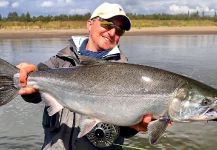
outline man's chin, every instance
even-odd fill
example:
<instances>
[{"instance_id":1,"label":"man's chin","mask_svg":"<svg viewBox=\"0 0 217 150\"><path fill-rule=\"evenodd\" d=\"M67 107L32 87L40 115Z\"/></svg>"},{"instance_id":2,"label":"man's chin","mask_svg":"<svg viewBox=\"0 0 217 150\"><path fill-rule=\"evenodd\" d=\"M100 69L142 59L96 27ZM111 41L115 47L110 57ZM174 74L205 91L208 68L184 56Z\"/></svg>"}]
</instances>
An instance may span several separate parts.
<instances>
[{"instance_id":1,"label":"man's chin","mask_svg":"<svg viewBox=\"0 0 217 150\"><path fill-rule=\"evenodd\" d=\"M102 46L100 47L105 50L114 48L115 46L116 45L109 43L111 42L104 42Z\"/></svg>"}]
</instances>

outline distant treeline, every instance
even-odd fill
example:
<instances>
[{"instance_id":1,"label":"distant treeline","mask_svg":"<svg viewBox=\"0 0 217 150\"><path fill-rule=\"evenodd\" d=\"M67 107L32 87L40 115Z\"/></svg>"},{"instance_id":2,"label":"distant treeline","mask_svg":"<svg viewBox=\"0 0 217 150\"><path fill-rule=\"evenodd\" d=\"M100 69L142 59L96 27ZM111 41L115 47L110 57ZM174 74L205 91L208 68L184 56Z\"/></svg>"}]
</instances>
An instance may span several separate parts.
<instances>
[{"instance_id":1,"label":"distant treeline","mask_svg":"<svg viewBox=\"0 0 217 150\"><path fill-rule=\"evenodd\" d=\"M0 13L0 21L20 21L33 22L40 21L44 22L55 21L69 21L82 20L86 20L91 17L90 16L91 14L89 13L82 15L77 14L73 15L67 15L63 14L55 16L47 15L49 16L41 16L43 15L37 16L31 16L29 12L21 14L22 15L18 15L18 13L16 12L9 12L7 16L8 17L2 17Z\"/></svg>"},{"instance_id":2,"label":"distant treeline","mask_svg":"<svg viewBox=\"0 0 217 150\"><path fill-rule=\"evenodd\" d=\"M40 21L44 22L57 21L78 21L87 20L89 19L91 14L89 13L82 15L77 14L73 15L67 15L63 14L55 16L49 16L51 15L45 16L31 16L31 14L29 12L18 15L18 13L16 12L9 12L7 16L8 17L2 17L1 13L0 16L0 21L11 21L30 22L35 22ZM149 19L152 20L196 20L204 20L202 19L208 20L217 21L217 17L216 13L212 16L206 16L202 13L200 16L198 12L195 13L181 14L174 15L166 14L154 14L150 15L136 14L128 13L128 16L133 20Z\"/></svg>"}]
</instances>

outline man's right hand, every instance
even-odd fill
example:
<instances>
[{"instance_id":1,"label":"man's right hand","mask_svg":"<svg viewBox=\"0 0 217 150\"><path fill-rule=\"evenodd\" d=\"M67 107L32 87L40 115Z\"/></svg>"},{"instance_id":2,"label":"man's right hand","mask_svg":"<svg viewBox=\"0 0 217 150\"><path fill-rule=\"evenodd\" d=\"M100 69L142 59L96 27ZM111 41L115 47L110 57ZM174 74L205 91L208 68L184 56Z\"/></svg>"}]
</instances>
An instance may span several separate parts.
<instances>
[{"instance_id":1,"label":"man's right hand","mask_svg":"<svg viewBox=\"0 0 217 150\"><path fill-rule=\"evenodd\" d=\"M25 86L27 85L27 81L28 75L29 73L37 71L37 66L33 64L22 63L18 65L17 64L17 68L21 69L20 70L20 83L22 88L19 90L18 94L23 95L32 94L38 91L38 90L30 86Z\"/></svg>"}]
</instances>

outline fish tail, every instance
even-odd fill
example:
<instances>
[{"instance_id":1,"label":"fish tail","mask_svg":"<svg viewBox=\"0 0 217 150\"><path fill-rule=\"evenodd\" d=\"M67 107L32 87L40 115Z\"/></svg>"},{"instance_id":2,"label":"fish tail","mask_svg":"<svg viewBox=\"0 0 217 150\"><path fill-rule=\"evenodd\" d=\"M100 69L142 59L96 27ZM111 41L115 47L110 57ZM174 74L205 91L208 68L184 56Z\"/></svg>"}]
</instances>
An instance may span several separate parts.
<instances>
[{"instance_id":1,"label":"fish tail","mask_svg":"<svg viewBox=\"0 0 217 150\"><path fill-rule=\"evenodd\" d=\"M0 106L5 104L9 102L18 95L18 87L17 89L14 83L14 74L18 73L19 71L20 70L11 64L0 58Z\"/></svg>"}]
</instances>

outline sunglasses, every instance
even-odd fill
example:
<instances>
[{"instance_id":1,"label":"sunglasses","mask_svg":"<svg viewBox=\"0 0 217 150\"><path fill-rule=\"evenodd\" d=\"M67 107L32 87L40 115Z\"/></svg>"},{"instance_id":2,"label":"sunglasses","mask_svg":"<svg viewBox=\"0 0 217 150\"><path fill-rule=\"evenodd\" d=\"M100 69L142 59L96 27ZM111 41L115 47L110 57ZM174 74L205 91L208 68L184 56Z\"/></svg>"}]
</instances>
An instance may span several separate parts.
<instances>
[{"instance_id":1,"label":"sunglasses","mask_svg":"<svg viewBox=\"0 0 217 150\"><path fill-rule=\"evenodd\" d=\"M114 23L104 19L100 18L98 19L100 22L100 26L108 30L110 30L114 28L115 28L115 32L118 36L122 36L125 32L125 30L120 28L120 27L114 24Z\"/></svg>"}]
</instances>

